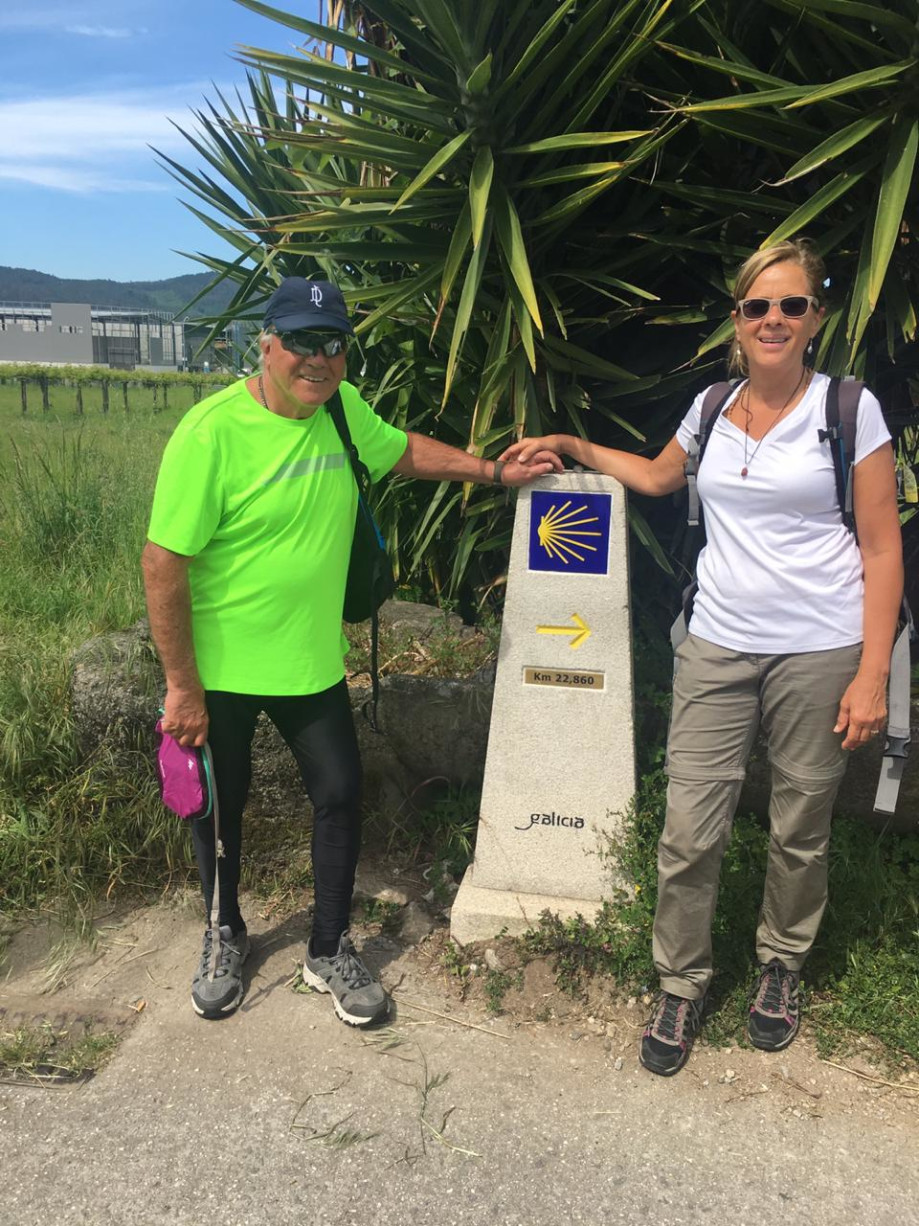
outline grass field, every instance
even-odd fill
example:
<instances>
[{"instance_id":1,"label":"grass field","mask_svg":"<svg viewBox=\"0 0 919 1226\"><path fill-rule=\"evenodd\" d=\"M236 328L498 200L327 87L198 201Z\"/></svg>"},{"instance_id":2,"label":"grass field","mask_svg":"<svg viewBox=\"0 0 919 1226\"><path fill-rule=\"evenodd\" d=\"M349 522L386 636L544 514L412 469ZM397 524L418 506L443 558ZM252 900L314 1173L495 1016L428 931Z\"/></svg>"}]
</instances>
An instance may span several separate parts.
<instances>
[{"instance_id":1,"label":"grass field","mask_svg":"<svg viewBox=\"0 0 919 1226\"><path fill-rule=\"evenodd\" d=\"M184 833L168 820L152 794L149 771L127 778L108 763L104 745L92 763L78 759L69 713L69 657L73 650L95 634L132 624L144 611L139 559L157 466L164 444L186 405L156 414L141 405L129 414L112 409L104 416L86 388L82 418L57 398L73 389L53 389L55 411L22 413L18 385L0 385L0 696L0 906L8 909L52 903L77 921L89 917L95 897L121 883L162 879L164 865L187 863Z\"/></svg>"}]
</instances>

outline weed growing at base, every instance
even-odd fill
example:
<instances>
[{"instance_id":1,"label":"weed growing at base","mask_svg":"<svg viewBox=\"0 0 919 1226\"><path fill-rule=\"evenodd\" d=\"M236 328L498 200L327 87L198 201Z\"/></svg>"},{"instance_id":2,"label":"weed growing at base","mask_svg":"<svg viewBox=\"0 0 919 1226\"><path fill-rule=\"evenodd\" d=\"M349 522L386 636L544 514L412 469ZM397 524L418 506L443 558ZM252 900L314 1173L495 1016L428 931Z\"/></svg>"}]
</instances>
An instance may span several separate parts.
<instances>
[{"instance_id":1,"label":"weed growing at base","mask_svg":"<svg viewBox=\"0 0 919 1226\"><path fill-rule=\"evenodd\" d=\"M49 1025L21 1027L13 1031L0 1034L0 1075L3 1079L33 1083L64 1082L86 1079L98 1071L111 1055L119 1042L119 1036L106 1032L97 1033L89 1029L81 1035L73 1035L67 1030L56 1030Z\"/></svg>"},{"instance_id":2,"label":"weed growing at base","mask_svg":"<svg viewBox=\"0 0 919 1226\"><path fill-rule=\"evenodd\" d=\"M829 902L817 942L801 978L807 1001L805 1015L824 1054L842 1048L855 1033L880 1039L893 1060L902 1055L919 1061L919 835L881 834L859 823L841 820L834 824L829 861ZM544 914L538 928L521 938L524 954L551 954L560 986L576 994L590 975L605 974L636 991L654 990L657 977L651 956L651 938L656 898L656 845L663 826L667 779L658 771L644 778L620 842L611 851L635 887L604 904L593 925L580 917L566 921ZM738 816L723 863L713 933L715 975L703 1040L741 1042L756 969L754 941L768 850L769 835L754 818Z\"/></svg>"},{"instance_id":3,"label":"weed growing at base","mask_svg":"<svg viewBox=\"0 0 919 1226\"><path fill-rule=\"evenodd\" d=\"M428 781L440 786L440 794L418 799L417 803L405 803L396 814L371 814L366 823L366 832L369 839L383 846L388 855L397 852L412 862L428 862L430 866L425 874L434 892L434 902L440 906L449 901L449 881L458 881L473 858L480 803L480 792L477 788L444 786L442 779Z\"/></svg>"}]
</instances>

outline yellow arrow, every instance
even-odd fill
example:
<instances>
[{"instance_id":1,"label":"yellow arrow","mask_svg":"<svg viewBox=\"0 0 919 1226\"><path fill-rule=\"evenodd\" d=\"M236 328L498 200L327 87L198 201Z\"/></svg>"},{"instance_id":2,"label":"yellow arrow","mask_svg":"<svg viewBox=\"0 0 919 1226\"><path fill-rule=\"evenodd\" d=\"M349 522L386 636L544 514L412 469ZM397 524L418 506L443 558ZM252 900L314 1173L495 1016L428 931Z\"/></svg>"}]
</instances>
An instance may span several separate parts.
<instances>
[{"instance_id":1,"label":"yellow arrow","mask_svg":"<svg viewBox=\"0 0 919 1226\"><path fill-rule=\"evenodd\" d=\"M571 619L575 624L576 629L569 626L537 626L537 632L542 634L563 635L573 636L569 646L574 650L584 643L591 633L590 629L579 615L575 613L571 615Z\"/></svg>"}]
</instances>

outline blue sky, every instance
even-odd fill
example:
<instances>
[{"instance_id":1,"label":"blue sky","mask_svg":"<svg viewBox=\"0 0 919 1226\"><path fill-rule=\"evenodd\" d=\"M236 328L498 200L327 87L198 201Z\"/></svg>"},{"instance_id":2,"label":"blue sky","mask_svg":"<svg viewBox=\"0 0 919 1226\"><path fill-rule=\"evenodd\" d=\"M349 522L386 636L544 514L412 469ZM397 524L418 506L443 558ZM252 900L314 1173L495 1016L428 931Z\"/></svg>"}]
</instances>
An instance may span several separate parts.
<instances>
[{"instance_id":1,"label":"blue sky","mask_svg":"<svg viewBox=\"0 0 919 1226\"><path fill-rule=\"evenodd\" d=\"M244 81L244 68L232 58L239 43L286 51L296 40L296 33L225 0L0 0L0 43L4 72L0 80L0 263L68 277L131 280L159 279L203 269L175 251L218 253L221 241L181 205L182 189L156 162L151 143L185 165L197 165L197 154L168 121L193 128L191 109ZM318 19L321 0L279 0L278 6Z\"/></svg>"}]
</instances>

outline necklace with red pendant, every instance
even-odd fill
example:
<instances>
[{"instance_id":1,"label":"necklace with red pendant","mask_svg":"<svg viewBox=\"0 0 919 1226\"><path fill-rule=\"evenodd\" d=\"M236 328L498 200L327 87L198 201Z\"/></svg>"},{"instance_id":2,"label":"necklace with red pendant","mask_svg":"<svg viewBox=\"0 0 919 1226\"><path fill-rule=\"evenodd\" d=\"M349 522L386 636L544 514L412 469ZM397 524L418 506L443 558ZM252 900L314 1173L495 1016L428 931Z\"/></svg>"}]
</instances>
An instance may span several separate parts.
<instances>
[{"instance_id":1,"label":"necklace with red pendant","mask_svg":"<svg viewBox=\"0 0 919 1226\"><path fill-rule=\"evenodd\" d=\"M809 372L806 367L802 367L802 373L792 392L780 410L769 425L764 433L757 441L752 453L748 454L749 434L749 421L752 415L749 405L749 381L745 386L742 393L744 400L743 408L747 419L747 426L744 432L744 464L740 473L741 477L745 479L748 475L749 469L768 433L773 429L797 395L806 376L805 392L809 383Z\"/></svg>"}]
</instances>

